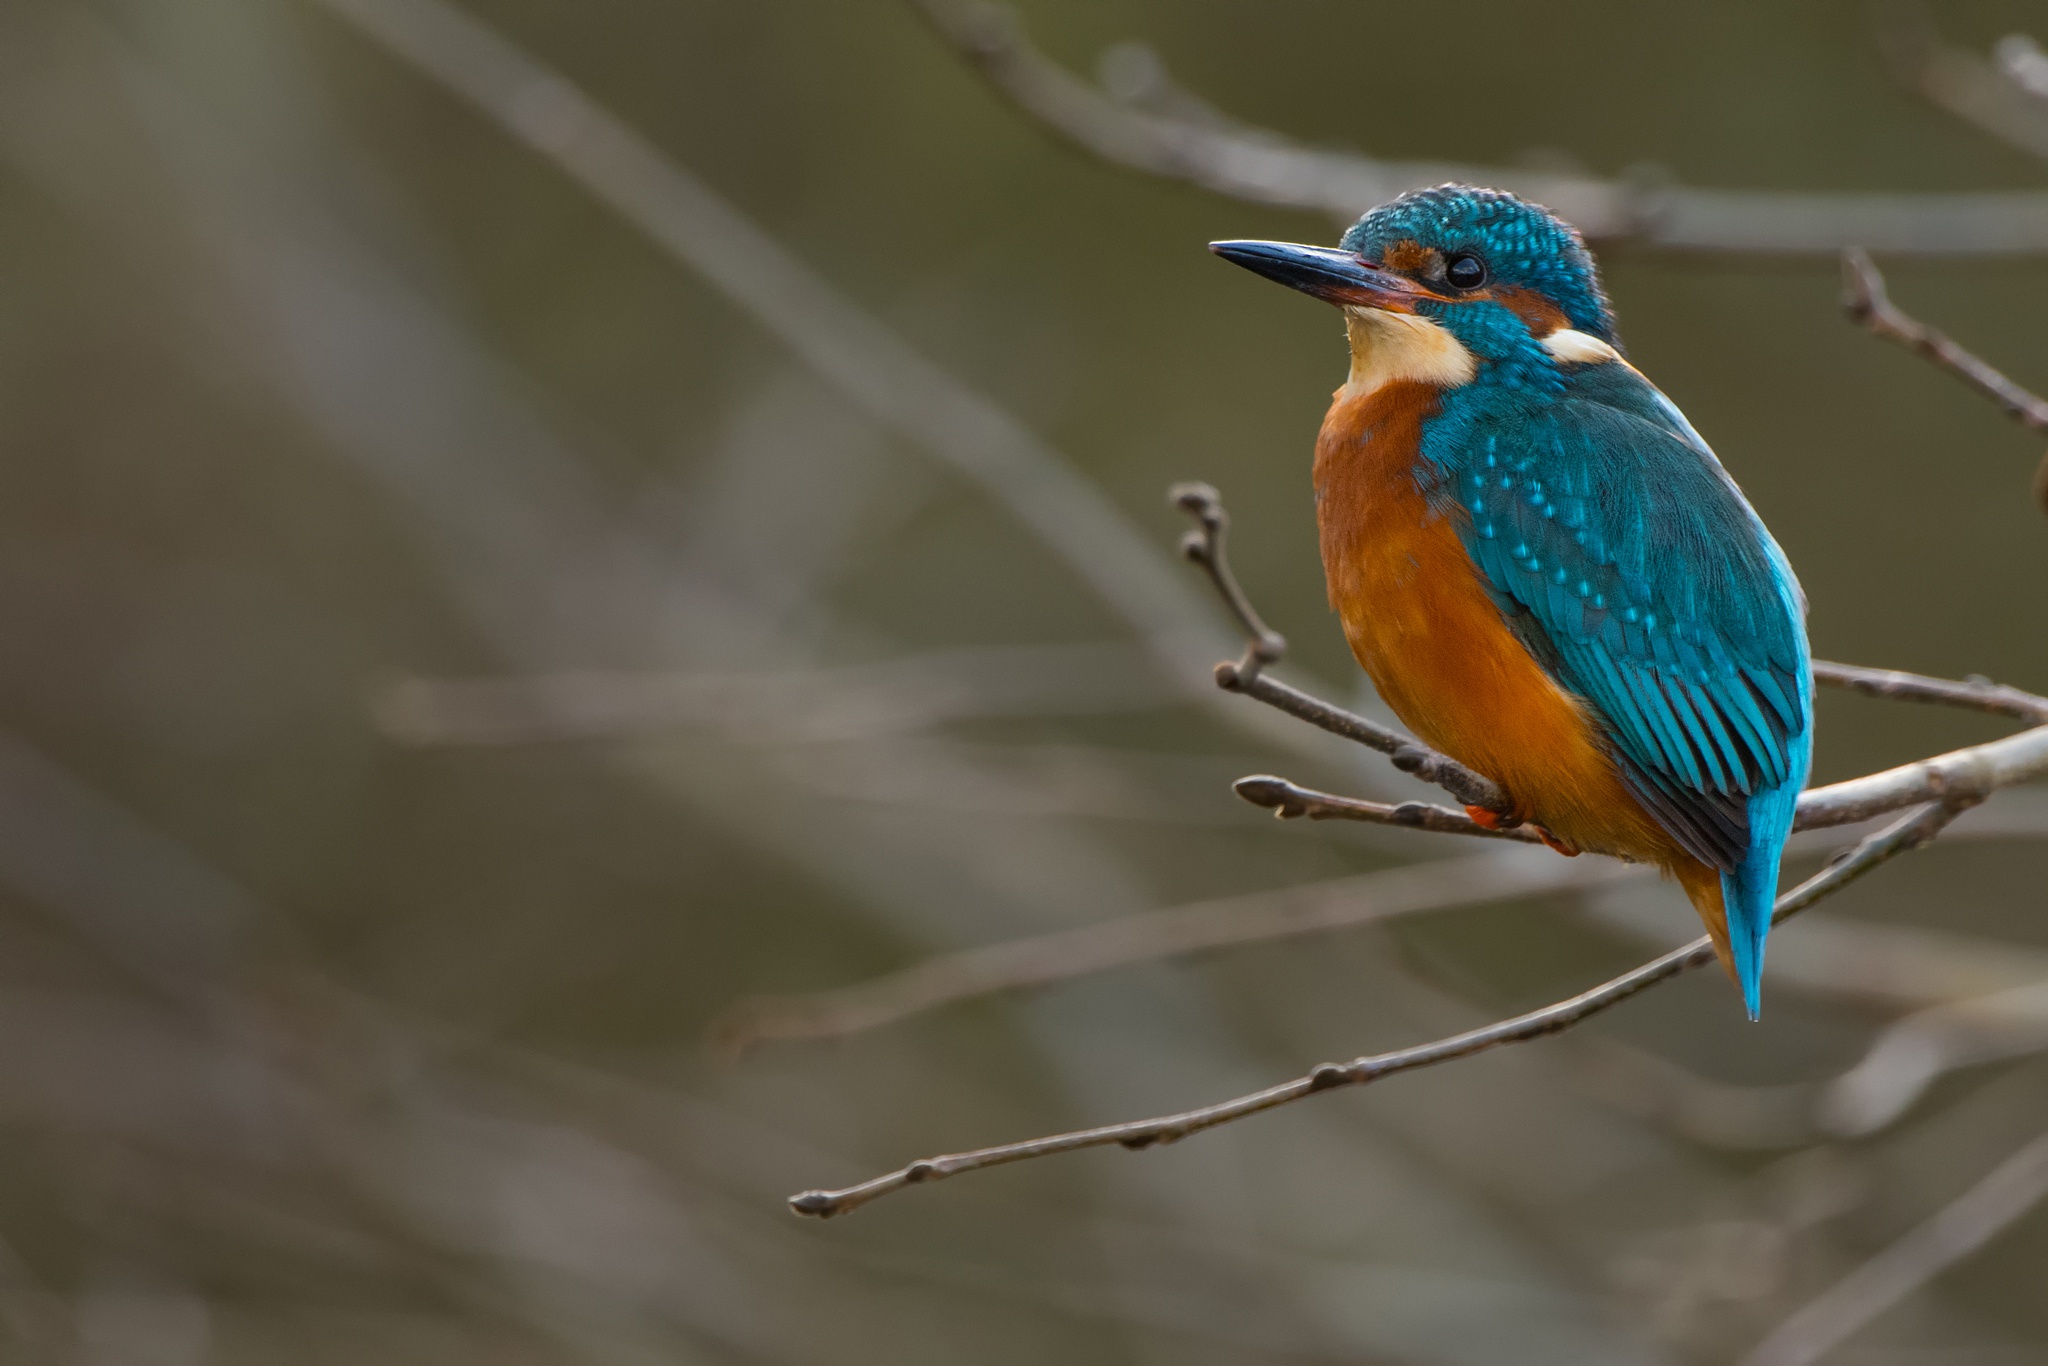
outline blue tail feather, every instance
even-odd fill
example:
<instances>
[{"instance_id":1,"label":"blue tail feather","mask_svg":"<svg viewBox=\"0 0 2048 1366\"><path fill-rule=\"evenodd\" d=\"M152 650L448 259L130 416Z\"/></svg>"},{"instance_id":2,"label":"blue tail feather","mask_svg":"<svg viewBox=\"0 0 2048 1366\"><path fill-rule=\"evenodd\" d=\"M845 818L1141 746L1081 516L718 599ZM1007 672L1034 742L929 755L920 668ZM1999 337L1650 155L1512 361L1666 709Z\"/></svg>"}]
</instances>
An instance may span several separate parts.
<instances>
[{"instance_id":1,"label":"blue tail feather","mask_svg":"<svg viewBox=\"0 0 2048 1366\"><path fill-rule=\"evenodd\" d=\"M1749 851L1735 870L1722 873L1722 887L1731 956L1749 1018L1756 1021L1760 1014L1760 980L1777 891L1781 852L1789 832L1808 767L1806 745L1802 743L1795 752L1791 781L1752 797L1748 809L1751 833Z\"/></svg>"}]
</instances>

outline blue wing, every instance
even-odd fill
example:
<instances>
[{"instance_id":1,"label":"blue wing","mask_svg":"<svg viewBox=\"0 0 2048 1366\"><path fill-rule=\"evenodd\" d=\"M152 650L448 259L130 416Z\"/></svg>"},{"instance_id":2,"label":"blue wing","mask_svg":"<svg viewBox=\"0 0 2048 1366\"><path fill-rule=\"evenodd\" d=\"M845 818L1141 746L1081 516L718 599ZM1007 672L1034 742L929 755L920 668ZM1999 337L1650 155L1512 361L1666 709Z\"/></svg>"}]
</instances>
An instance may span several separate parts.
<instances>
[{"instance_id":1,"label":"blue wing","mask_svg":"<svg viewBox=\"0 0 2048 1366\"><path fill-rule=\"evenodd\" d=\"M1758 965L1781 848L1811 753L1811 683L1800 590L1782 553L1718 462L1674 406L1626 363L1566 367L1565 396L1542 406L1474 413L1459 442L1464 457L1437 493L1458 504L1460 534L1511 627L1562 686L1591 704L1632 790L1671 835L1704 863L1723 870L1731 921L1756 918L1757 885L1769 876L1753 944Z\"/></svg>"}]
</instances>

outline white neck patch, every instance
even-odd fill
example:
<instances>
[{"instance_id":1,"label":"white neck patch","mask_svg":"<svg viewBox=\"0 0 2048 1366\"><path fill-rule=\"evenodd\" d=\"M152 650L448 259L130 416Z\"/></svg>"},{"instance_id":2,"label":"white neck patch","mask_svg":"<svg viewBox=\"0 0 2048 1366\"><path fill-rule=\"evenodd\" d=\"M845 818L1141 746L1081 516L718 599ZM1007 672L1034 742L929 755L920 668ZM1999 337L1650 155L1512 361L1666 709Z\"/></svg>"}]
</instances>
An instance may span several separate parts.
<instances>
[{"instance_id":1,"label":"white neck patch","mask_svg":"<svg viewBox=\"0 0 2048 1366\"><path fill-rule=\"evenodd\" d=\"M1476 360L1451 333L1429 318L1365 308L1344 309L1352 359L1351 367L1343 392L1349 397L1363 397L1394 381L1416 381L1447 389L1469 383L1476 372Z\"/></svg>"},{"instance_id":2,"label":"white neck patch","mask_svg":"<svg viewBox=\"0 0 2048 1366\"><path fill-rule=\"evenodd\" d=\"M1542 339L1542 344L1559 362L1589 364L1620 360L1619 353L1608 343L1592 335L1571 329L1560 329Z\"/></svg>"}]
</instances>

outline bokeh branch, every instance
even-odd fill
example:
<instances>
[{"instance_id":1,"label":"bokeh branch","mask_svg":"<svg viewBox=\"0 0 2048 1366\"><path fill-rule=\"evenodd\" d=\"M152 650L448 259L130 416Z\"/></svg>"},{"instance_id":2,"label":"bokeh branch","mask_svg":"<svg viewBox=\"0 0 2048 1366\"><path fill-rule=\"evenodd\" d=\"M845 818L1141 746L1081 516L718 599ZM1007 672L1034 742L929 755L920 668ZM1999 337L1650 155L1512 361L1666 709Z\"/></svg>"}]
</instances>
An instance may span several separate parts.
<instances>
[{"instance_id":1,"label":"bokeh branch","mask_svg":"<svg viewBox=\"0 0 2048 1366\"><path fill-rule=\"evenodd\" d=\"M2017 384L1941 332L1907 315L1890 300L1883 278L1865 251L1852 247L1843 253L1845 288L1844 305L1851 318L1877 336L1904 345L1959 378L1998 405L2010 417L2031 430L2048 433L2048 402ZM2037 502L2048 513L2048 455L2044 456L2032 483Z\"/></svg>"},{"instance_id":2,"label":"bokeh branch","mask_svg":"<svg viewBox=\"0 0 2048 1366\"><path fill-rule=\"evenodd\" d=\"M1996 45L1991 59L1943 41L1925 10L1915 3L1894 8L1880 30L1883 49L1901 83L1936 106L2013 147L2048 160L2048 98L2038 73L2048 66L2038 46L2027 35L2012 34Z\"/></svg>"},{"instance_id":3,"label":"bokeh branch","mask_svg":"<svg viewBox=\"0 0 2048 1366\"><path fill-rule=\"evenodd\" d=\"M1678 250L1833 254L1853 244L1893 253L1963 254L2048 251L2048 194L2033 191L1956 194L1810 193L1702 189L1665 183L1653 178L1611 180L1502 166L1381 160L1354 153L1305 147L1276 134L1217 116L1191 117L1183 101L1144 100L1143 84L1163 85L1167 79L1155 58L1147 62L1147 80L1124 101L1067 71L1029 43L1012 11L991 4L912 0L942 38L1001 94L1037 124L1102 161L1253 202L1319 210L1348 222L1367 209L1408 190L1456 179L1488 184L1546 204L1593 238Z\"/></svg>"},{"instance_id":4,"label":"bokeh branch","mask_svg":"<svg viewBox=\"0 0 2048 1366\"><path fill-rule=\"evenodd\" d=\"M1873 1320L1991 1241L2048 1197L2048 1133L2027 1143L1931 1218L1917 1226L1788 1318L1741 1360L1739 1366L1811 1366Z\"/></svg>"}]
</instances>

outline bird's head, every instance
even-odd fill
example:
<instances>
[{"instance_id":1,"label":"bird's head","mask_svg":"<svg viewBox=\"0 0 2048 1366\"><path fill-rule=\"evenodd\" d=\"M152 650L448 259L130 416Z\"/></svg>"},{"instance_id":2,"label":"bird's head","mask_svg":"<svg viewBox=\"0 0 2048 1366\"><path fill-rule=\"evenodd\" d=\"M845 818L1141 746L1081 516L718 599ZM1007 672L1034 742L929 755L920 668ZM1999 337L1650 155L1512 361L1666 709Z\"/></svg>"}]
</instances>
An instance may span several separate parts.
<instances>
[{"instance_id":1,"label":"bird's head","mask_svg":"<svg viewBox=\"0 0 2048 1366\"><path fill-rule=\"evenodd\" d=\"M1553 356L1565 359L1612 358L1616 342L1612 314L1590 255L1576 230L1544 209L1503 192L1453 184L1406 194L1371 211L1345 232L1337 249L1264 241L1229 241L1210 244L1213 251L1238 265L1341 307L1350 321L1355 357L1367 351L1438 352L1469 368L1472 360L1507 360L1546 340Z\"/></svg>"}]
</instances>

